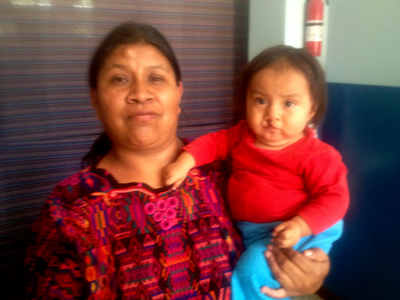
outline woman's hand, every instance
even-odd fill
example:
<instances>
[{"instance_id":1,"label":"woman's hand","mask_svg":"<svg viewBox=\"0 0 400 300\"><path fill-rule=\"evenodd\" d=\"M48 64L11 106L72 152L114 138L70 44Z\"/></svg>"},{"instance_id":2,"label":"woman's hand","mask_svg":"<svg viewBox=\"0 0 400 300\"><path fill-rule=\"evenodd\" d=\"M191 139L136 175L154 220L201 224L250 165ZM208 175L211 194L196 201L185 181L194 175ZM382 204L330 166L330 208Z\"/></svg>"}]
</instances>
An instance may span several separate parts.
<instances>
[{"instance_id":1,"label":"woman's hand","mask_svg":"<svg viewBox=\"0 0 400 300\"><path fill-rule=\"evenodd\" d=\"M311 294L317 291L322 286L323 282L329 271L330 267L330 261L328 255L322 250L318 248L309 249L301 253L291 248L278 248L277 246L270 244L266 253L266 257L270 268L275 277L282 287L279 289L272 289L265 286L261 288L261 292L270 297L279 299L296 296Z\"/></svg>"}]
</instances>

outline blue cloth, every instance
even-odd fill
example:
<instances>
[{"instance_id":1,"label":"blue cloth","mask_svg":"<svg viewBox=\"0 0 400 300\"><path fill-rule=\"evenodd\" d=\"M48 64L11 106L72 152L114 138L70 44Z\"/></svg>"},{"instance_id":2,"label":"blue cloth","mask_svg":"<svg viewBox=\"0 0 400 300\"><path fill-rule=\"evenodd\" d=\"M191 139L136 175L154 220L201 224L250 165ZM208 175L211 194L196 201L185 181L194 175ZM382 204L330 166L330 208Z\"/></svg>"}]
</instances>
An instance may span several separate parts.
<instances>
[{"instance_id":1,"label":"blue cloth","mask_svg":"<svg viewBox=\"0 0 400 300\"><path fill-rule=\"evenodd\" d=\"M260 224L248 222L238 222L237 224L242 233L244 245L246 249L240 258L237 265L234 269L232 277L232 300L259 299L274 299L264 295L260 291L261 286L267 286L275 289L280 288L280 284L275 280L268 265L264 254L266 250L266 246L271 243L273 229L282 222L266 223ZM301 238L297 244L293 248L301 252L307 249L318 247L328 253L331 248L333 242L341 236L343 228L343 221L341 220L334 225L318 235L312 235Z\"/></svg>"}]
</instances>

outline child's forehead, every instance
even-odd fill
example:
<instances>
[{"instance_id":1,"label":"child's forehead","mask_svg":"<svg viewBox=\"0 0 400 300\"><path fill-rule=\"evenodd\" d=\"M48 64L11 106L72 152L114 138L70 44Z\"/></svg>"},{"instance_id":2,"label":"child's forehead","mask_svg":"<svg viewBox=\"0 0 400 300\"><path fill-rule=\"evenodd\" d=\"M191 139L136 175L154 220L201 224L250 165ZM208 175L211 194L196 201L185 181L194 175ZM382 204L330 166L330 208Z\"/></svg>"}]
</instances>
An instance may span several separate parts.
<instances>
[{"instance_id":1,"label":"child's forehead","mask_svg":"<svg viewBox=\"0 0 400 300\"><path fill-rule=\"evenodd\" d=\"M253 81L255 76L256 77L260 78L260 76L274 76L272 77L283 75L292 74L292 72L296 73L302 77L308 82L306 74L300 69L285 62L279 62L276 64L272 64L263 68L253 74L251 82L252 81Z\"/></svg>"},{"instance_id":2,"label":"child's forehead","mask_svg":"<svg viewBox=\"0 0 400 300\"><path fill-rule=\"evenodd\" d=\"M311 86L309 81L306 75L299 69L288 64L280 64L275 67L271 67L271 66L263 68L256 73L254 75L247 87L247 93L250 94L264 93L268 93L273 91L278 92L283 95L296 94L308 92L306 93L311 94Z\"/></svg>"},{"instance_id":3,"label":"child's forehead","mask_svg":"<svg viewBox=\"0 0 400 300\"><path fill-rule=\"evenodd\" d=\"M283 72L290 70L296 71L304 76L304 75L300 68L292 63L286 59L284 58L280 58L282 59L277 60L266 66L260 70L270 69L278 73Z\"/></svg>"}]
</instances>

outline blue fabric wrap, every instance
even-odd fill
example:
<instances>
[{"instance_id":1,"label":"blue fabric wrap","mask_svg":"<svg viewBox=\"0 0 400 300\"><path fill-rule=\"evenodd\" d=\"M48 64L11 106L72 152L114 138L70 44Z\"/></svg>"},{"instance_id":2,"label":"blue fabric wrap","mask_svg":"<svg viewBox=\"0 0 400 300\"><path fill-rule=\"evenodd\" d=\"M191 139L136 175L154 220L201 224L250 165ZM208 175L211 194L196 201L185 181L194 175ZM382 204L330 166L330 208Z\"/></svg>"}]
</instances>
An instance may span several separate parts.
<instances>
[{"instance_id":1,"label":"blue fabric wrap","mask_svg":"<svg viewBox=\"0 0 400 300\"><path fill-rule=\"evenodd\" d=\"M267 286L275 289L280 288L280 284L275 280L268 265L264 254L266 250L266 246L271 243L273 229L282 222L264 223L260 224L248 222L238 222L237 224L242 233L244 245L246 249L239 260L232 276L232 300L257 299L274 299L264 295L260 291L261 286ZM328 253L332 246L333 242L340 238L343 230L343 221L341 220L318 235L312 235L301 238L297 244L293 248L301 252L307 249L318 247Z\"/></svg>"}]
</instances>

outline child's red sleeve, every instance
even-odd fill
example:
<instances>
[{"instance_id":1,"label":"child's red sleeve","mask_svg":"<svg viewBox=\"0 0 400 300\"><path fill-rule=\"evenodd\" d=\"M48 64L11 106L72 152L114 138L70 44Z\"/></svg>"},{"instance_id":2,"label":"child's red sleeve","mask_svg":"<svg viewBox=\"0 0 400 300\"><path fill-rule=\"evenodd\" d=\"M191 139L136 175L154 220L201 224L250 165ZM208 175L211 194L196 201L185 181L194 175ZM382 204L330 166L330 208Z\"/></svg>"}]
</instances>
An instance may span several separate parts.
<instances>
[{"instance_id":1,"label":"child's red sleeve","mask_svg":"<svg viewBox=\"0 0 400 300\"><path fill-rule=\"evenodd\" d=\"M322 153L316 156L312 157L308 163L304 174L308 191L310 195L310 202L299 213L305 220L312 230L314 234L318 234L331 226L344 217L349 205L349 192L347 180L347 169L341 159L340 155L337 151L332 149L332 151Z\"/></svg>"},{"instance_id":2,"label":"child's red sleeve","mask_svg":"<svg viewBox=\"0 0 400 300\"><path fill-rule=\"evenodd\" d=\"M221 160L225 159L230 152L232 147L235 142L240 137L241 131L245 129L245 122L240 122L239 124L226 130L222 130L204 135L196 139L192 142L184 147L183 150L189 152L194 158L196 162L196 167L199 166L210 163L215 160Z\"/></svg>"}]
</instances>

